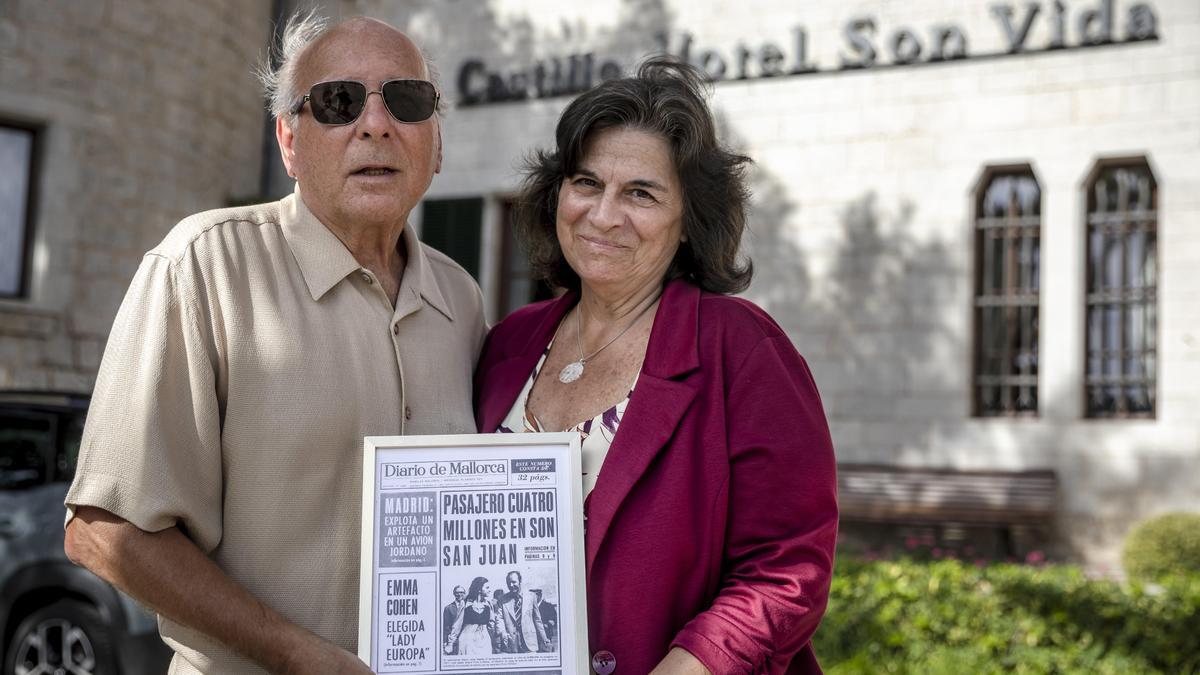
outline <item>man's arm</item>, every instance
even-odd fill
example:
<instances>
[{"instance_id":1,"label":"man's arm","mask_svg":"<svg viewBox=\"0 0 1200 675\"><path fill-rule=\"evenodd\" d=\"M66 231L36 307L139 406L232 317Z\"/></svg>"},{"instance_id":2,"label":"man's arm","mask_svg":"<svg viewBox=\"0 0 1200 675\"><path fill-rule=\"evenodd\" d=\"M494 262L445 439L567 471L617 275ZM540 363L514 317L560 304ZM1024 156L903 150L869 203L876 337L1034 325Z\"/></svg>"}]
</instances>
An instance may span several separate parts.
<instances>
[{"instance_id":1,"label":"man's arm","mask_svg":"<svg viewBox=\"0 0 1200 675\"><path fill-rule=\"evenodd\" d=\"M500 621L499 625L501 632L501 645L504 652L509 653L514 651L514 633L517 627L514 621L511 602L508 599L505 595L505 599L500 602Z\"/></svg>"},{"instance_id":2,"label":"man's arm","mask_svg":"<svg viewBox=\"0 0 1200 675\"><path fill-rule=\"evenodd\" d=\"M548 651L550 645L543 621L541 617L540 606L533 594L529 593L526 598L529 604L529 613L535 629L536 639L538 643L536 646L538 652L544 652Z\"/></svg>"},{"instance_id":3,"label":"man's arm","mask_svg":"<svg viewBox=\"0 0 1200 675\"><path fill-rule=\"evenodd\" d=\"M448 627L447 634L445 638L443 647L446 654L450 654L454 653L456 644L462 631L465 620L465 606L464 611L460 611L457 616L453 621L452 625Z\"/></svg>"},{"instance_id":4,"label":"man's arm","mask_svg":"<svg viewBox=\"0 0 1200 675\"><path fill-rule=\"evenodd\" d=\"M357 657L288 620L258 600L227 575L175 526L152 534L102 509L80 505L67 527L65 542L67 557L172 621L208 635L274 673L371 673Z\"/></svg>"}]
</instances>

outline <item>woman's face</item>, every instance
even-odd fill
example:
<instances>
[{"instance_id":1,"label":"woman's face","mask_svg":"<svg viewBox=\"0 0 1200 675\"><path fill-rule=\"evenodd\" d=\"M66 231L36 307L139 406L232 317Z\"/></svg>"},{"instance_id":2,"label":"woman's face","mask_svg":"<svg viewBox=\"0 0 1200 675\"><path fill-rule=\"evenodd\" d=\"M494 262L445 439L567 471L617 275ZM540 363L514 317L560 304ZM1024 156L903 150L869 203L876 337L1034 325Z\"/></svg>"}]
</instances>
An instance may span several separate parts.
<instances>
[{"instance_id":1,"label":"woman's face","mask_svg":"<svg viewBox=\"0 0 1200 675\"><path fill-rule=\"evenodd\" d=\"M485 601L491 597L491 590L490 583L484 583L481 590L481 595L483 600ZM477 600L481 598L473 598Z\"/></svg>"},{"instance_id":2,"label":"woman's face","mask_svg":"<svg viewBox=\"0 0 1200 675\"><path fill-rule=\"evenodd\" d=\"M682 233L683 195L668 143L659 136L636 129L621 127L597 131L588 139L577 173L563 179L558 200L556 229L561 248L568 263L589 290L614 294L634 294L648 287L660 285L680 244Z\"/></svg>"}]
</instances>

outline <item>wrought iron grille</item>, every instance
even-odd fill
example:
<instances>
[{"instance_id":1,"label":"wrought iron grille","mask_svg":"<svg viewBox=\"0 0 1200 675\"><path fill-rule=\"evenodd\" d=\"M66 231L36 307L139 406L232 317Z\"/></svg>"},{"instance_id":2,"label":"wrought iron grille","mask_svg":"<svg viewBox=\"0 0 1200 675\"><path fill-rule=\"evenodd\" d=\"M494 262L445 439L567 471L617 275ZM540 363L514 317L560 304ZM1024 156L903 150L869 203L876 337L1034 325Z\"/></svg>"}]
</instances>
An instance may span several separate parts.
<instances>
[{"instance_id":1,"label":"wrought iron grille","mask_svg":"<svg viewBox=\"0 0 1200 675\"><path fill-rule=\"evenodd\" d=\"M1154 417L1157 361L1157 186L1149 166L1143 159L1130 162L1101 166L1087 187L1086 372L1085 384L1086 412L1088 417Z\"/></svg>"},{"instance_id":2,"label":"wrought iron grille","mask_svg":"<svg viewBox=\"0 0 1200 675\"><path fill-rule=\"evenodd\" d=\"M977 416L1036 415L1038 408L1041 195L1038 182L1029 168L996 171L983 183L977 195L975 226L975 251L973 413Z\"/></svg>"}]
</instances>

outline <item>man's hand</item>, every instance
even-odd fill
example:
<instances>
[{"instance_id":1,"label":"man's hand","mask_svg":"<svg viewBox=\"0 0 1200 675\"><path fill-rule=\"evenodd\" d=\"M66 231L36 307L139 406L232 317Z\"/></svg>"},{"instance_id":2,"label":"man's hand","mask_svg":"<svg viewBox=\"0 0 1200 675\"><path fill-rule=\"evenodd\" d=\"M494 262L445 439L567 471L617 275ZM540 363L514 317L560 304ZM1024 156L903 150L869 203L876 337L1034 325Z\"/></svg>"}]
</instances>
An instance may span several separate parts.
<instances>
[{"instance_id":1,"label":"man's hand","mask_svg":"<svg viewBox=\"0 0 1200 675\"><path fill-rule=\"evenodd\" d=\"M69 558L160 614L181 625L202 632L275 673L371 673L357 657L284 618L229 577L175 526L152 534L102 509L80 506L68 524L64 547Z\"/></svg>"}]
</instances>

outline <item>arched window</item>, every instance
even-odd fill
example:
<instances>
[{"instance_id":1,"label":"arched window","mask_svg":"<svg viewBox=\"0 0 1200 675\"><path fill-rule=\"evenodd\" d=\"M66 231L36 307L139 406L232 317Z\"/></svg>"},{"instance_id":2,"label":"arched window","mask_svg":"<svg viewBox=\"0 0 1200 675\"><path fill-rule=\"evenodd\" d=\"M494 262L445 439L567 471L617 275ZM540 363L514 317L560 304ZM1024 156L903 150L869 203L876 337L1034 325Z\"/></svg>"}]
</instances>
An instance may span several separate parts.
<instances>
[{"instance_id":1,"label":"arched window","mask_svg":"<svg viewBox=\"0 0 1200 675\"><path fill-rule=\"evenodd\" d=\"M976 191L974 242L975 247L973 415L980 416L1035 415L1038 407L1041 192L1030 166L989 168L985 171Z\"/></svg>"},{"instance_id":2,"label":"arched window","mask_svg":"<svg viewBox=\"0 0 1200 675\"><path fill-rule=\"evenodd\" d=\"M1143 157L1127 160L1106 160L1098 163L1085 183L1087 196L1086 361L1085 394L1087 417L1154 417L1157 364L1157 185L1149 164Z\"/></svg>"}]
</instances>

